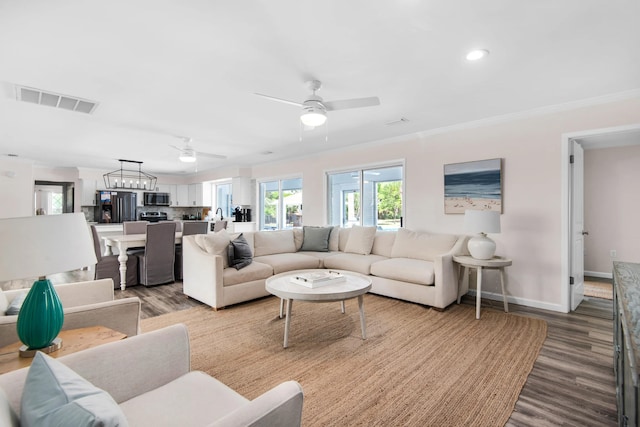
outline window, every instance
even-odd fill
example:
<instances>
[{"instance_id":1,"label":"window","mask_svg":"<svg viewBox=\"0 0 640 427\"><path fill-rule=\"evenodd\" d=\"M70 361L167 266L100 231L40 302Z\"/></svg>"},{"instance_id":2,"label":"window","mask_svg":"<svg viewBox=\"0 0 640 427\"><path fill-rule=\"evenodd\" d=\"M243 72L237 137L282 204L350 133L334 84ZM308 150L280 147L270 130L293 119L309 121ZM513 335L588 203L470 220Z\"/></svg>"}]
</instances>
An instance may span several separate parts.
<instances>
[{"instance_id":1,"label":"window","mask_svg":"<svg viewBox=\"0 0 640 427\"><path fill-rule=\"evenodd\" d=\"M330 224L347 228L354 225L375 226L379 229L396 230L402 226L403 204L402 194L403 184L403 166L391 166L389 167L375 168L328 174L328 191L329 220Z\"/></svg>"},{"instance_id":2,"label":"window","mask_svg":"<svg viewBox=\"0 0 640 427\"><path fill-rule=\"evenodd\" d=\"M222 214L224 218L229 218L232 216L231 197L231 183L226 183L222 184L215 184L215 197L214 206L217 208L222 208Z\"/></svg>"},{"instance_id":3,"label":"window","mask_svg":"<svg viewBox=\"0 0 640 427\"><path fill-rule=\"evenodd\" d=\"M259 225L261 230L269 230L288 229L302 226L302 178L296 178L292 179L266 181L260 183L260 214Z\"/></svg>"}]
</instances>

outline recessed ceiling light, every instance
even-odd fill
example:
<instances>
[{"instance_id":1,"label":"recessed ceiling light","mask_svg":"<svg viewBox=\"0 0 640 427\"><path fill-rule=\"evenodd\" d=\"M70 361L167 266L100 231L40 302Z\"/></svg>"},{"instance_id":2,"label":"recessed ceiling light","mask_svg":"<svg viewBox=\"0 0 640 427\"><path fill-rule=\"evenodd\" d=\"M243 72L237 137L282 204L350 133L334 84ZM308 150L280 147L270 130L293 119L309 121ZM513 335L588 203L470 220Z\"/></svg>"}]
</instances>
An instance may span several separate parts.
<instances>
[{"instance_id":1,"label":"recessed ceiling light","mask_svg":"<svg viewBox=\"0 0 640 427\"><path fill-rule=\"evenodd\" d=\"M485 57L489 54L489 51L484 49L478 49L480 50L475 50L471 51L466 55L466 59L470 61L475 61L481 59Z\"/></svg>"}]
</instances>

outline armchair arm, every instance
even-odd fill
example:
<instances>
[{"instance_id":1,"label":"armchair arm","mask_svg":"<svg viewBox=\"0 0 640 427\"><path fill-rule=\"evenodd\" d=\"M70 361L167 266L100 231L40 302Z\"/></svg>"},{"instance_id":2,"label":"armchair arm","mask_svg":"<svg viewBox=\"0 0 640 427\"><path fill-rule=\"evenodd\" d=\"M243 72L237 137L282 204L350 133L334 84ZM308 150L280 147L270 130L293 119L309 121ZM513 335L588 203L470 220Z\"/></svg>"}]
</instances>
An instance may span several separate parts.
<instances>
[{"instance_id":1,"label":"armchair arm","mask_svg":"<svg viewBox=\"0 0 640 427\"><path fill-rule=\"evenodd\" d=\"M92 326L103 326L123 333L130 337L140 334L140 319L141 303L138 297L131 297L122 299L104 302L65 309L63 329L74 329Z\"/></svg>"},{"instance_id":2,"label":"armchair arm","mask_svg":"<svg viewBox=\"0 0 640 427\"><path fill-rule=\"evenodd\" d=\"M435 278L434 283L435 287L440 289L436 294L436 300L434 306L438 308L444 308L453 302L457 300L458 294L458 269L453 260L454 255L465 253L468 236L460 236L454 245L449 251L434 258L434 272Z\"/></svg>"},{"instance_id":3,"label":"armchair arm","mask_svg":"<svg viewBox=\"0 0 640 427\"><path fill-rule=\"evenodd\" d=\"M295 381L287 381L264 393L240 408L209 425L210 427L235 426L250 426L254 427L265 426L283 426L288 427L301 425L301 421L303 402L303 392L299 383Z\"/></svg>"},{"instance_id":4,"label":"armchair arm","mask_svg":"<svg viewBox=\"0 0 640 427\"><path fill-rule=\"evenodd\" d=\"M221 256L211 254L202 249L195 241L195 235L183 237L183 293L216 309L224 307L223 284L223 261Z\"/></svg>"}]
</instances>

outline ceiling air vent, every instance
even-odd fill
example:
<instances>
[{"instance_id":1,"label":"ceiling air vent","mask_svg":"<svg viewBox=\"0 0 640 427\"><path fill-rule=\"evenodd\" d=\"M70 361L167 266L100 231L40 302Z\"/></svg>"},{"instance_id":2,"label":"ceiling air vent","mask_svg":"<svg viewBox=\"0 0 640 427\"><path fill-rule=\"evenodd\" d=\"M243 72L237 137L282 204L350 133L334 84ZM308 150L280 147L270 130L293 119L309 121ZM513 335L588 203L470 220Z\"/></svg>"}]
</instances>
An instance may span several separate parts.
<instances>
[{"instance_id":1,"label":"ceiling air vent","mask_svg":"<svg viewBox=\"0 0 640 427\"><path fill-rule=\"evenodd\" d=\"M49 92L38 89L21 86L16 86L16 100L58 108L89 114L93 113L98 104L96 101L92 101L76 97Z\"/></svg>"}]
</instances>

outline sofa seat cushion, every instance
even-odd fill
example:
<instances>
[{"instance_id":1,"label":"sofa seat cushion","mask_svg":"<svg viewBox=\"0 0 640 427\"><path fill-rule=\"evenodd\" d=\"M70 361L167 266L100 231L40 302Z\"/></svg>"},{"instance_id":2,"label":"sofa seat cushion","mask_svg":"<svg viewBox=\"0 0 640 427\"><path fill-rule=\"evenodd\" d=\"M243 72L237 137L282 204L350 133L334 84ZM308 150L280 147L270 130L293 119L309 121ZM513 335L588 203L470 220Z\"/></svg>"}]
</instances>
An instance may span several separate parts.
<instances>
[{"instance_id":1,"label":"sofa seat cushion","mask_svg":"<svg viewBox=\"0 0 640 427\"><path fill-rule=\"evenodd\" d=\"M247 404L248 400L230 388L214 378L200 371L192 371L161 387L135 397L120 404L120 407L124 413L131 427L138 426L155 426L153 427L184 425L197 426L205 426L239 408Z\"/></svg>"},{"instance_id":2,"label":"sofa seat cushion","mask_svg":"<svg viewBox=\"0 0 640 427\"><path fill-rule=\"evenodd\" d=\"M324 258L324 268L346 270L368 275L370 274L370 267L373 263L388 259L387 258L379 255L365 255L349 253L338 253L334 255Z\"/></svg>"},{"instance_id":3,"label":"sofa seat cushion","mask_svg":"<svg viewBox=\"0 0 640 427\"><path fill-rule=\"evenodd\" d=\"M273 268L269 265L258 262L254 260L252 263L242 269L238 270L232 267L226 268L223 271L223 286L229 286L268 278L273 275Z\"/></svg>"},{"instance_id":4,"label":"sofa seat cushion","mask_svg":"<svg viewBox=\"0 0 640 427\"><path fill-rule=\"evenodd\" d=\"M254 261L269 265L273 268L273 274L277 274L288 271L304 269L316 269L320 267L320 258L300 253L282 253L278 254L266 255L254 258Z\"/></svg>"},{"instance_id":5,"label":"sofa seat cushion","mask_svg":"<svg viewBox=\"0 0 640 427\"><path fill-rule=\"evenodd\" d=\"M371 265L371 275L406 282L425 285L433 285L435 280L434 269L434 263L429 261L419 260L407 258L392 258L377 262Z\"/></svg>"}]
</instances>

